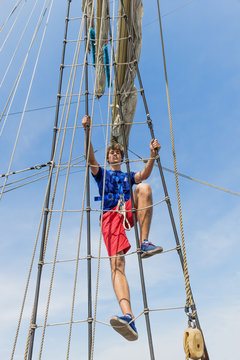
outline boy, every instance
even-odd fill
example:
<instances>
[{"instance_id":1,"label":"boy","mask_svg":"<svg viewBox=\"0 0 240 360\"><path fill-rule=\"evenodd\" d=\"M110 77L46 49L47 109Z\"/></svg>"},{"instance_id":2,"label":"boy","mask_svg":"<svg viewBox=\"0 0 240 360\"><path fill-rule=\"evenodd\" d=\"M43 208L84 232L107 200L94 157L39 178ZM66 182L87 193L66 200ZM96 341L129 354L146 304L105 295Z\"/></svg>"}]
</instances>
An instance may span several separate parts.
<instances>
[{"instance_id":1,"label":"boy","mask_svg":"<svg viewBox=\"0 0 240 360\"><path fill-rule=\"evenodd\" d=\"M124 151L121 145L115 143L109 147L107 153L107 160L110 165L110 170L106 170L105 175L105 184L103 184L104 176L104 169L100 167L95 157L92 143L90 143L89 154L89 162L92 174L98 186L101 200L104 191L104 202L102 220L102 231L104 240L110 259L113 287L121 309L124 316L115 316L111 317L110 322L113 328L128 340L132 341L138 339L138 334L133 320L133 315L131 307L129 288L125 272L125 258L123 255L130 249L130 245L126 235L125 230L129 230L134 225L129 186L127 173L121 172L121 165L124 155ZM139 224L140 232L141 257L146 258L159 253L163 251L162 247L153 245L148 239L152 215L152 195L150 185L142 182L150 176L154 165L155 157L155 149L160 150L160 145L155 138L150 143L150 158L142 171L135 173L131 171L131 185L137 185L133 193L134 205L135 209L143 209L137 211L137 220ZM86 115L82 120L82 124L85 130L90 127L90 117ZM87 152L85 140L85 151Z\"/></svg>"}]
</instances>

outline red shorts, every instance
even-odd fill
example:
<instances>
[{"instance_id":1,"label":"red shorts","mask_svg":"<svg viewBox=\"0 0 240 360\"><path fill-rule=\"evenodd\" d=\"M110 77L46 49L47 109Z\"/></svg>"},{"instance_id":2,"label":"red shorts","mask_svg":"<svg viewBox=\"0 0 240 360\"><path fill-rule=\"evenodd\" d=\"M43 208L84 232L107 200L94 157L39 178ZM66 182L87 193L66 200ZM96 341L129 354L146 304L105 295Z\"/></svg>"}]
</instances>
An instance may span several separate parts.
<instances>
[{"instance_id":1,"label":"red shorts","mask_svg":"<svg viewBox=\"0 0 240 360\"><path fill-rule=\"evenodd\" d=\"M125 254L129 250L131 246L126 235L125 230L123 224L123 216L117 212L113 212L109 211L103 214L102 229L103 236L104 240L109 256L113 256L122 250ZM126 217L131 227L134 225L133 214L131 211L126 212ZM125 210L132 210L131 203L131 198L125 204ZM116 210L117 206L116 207L111 210Z\"/></svg>"}]
</instances>

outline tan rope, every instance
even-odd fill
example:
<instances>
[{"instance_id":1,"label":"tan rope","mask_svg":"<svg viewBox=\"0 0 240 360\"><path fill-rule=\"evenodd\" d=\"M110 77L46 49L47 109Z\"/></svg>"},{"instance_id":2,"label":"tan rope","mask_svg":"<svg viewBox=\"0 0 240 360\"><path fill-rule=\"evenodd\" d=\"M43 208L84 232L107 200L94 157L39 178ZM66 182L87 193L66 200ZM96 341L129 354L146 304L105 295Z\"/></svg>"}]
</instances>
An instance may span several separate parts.
<instances>
[{"instance_id":1,"label":"tan rope","mask_svg":"<svg viewBox=\"0 0 240 360\"><path fill-rule=\"evenodd\" d=\"M62 202L62 210L59 221L57 239L56 244L53 264L51 277L50 281L48 297L47 302L45 314L44 324L42 334L39 356L39 360L41 359L45 334L47 320L52 290L54 274L55 272L56 259L58 250L58 246L60 238L61 229L63 216L63 210L65 202L68 182L69 172L69 166L66 178L64 190ZM76 48L72 70L73 70L71 89L70 93L72 94L75 81L76 73L76 67L74 67L75 62L77 61L80 53L81 43ZM57 171L52 199L51 209L53 207L53 203L55 198L56 191L58 179L59 171ZM62 141L62 145L59 157L59 162L60 164L63 152L63 146L65 141L65 137L66 133L64 131L64 135ZM70 165L70 160L72 155L74 136L75 138L75 130L72 136L72 141L68 164ZM71 101L69 102L66 117L66 122L68 121L70 110ZM79 32L79 36L82 36L83 25L82 23ZM51 217L49 216L48 228L46 238L47 238L49 230L50 223ZM83 83L83 75L82 73L81 84L81 88ZM76 115L75 122L76 126L77 117ZM70 95L70 100L72 96Z\"/></svg>"},{"instance_id":2,"label":"tan rope","mask_svg":"<svg viewBox=\"0 0 240 360\"><path fill-rule=\"evenodd\" d=\"M66 359L68 360L69 358L71 341L72 331L73 319L75 307L75 303L76 293L77 283L79 264L79 260L77 260L75 270L74 283L72 301L72 306L71 311L70 322L67 348L67 352ZM83 220L83 211L81 215L80 227L78 244L77 251L77 258L79 258L81 241L82 232ZM82 205L82 209L84 208L87 182L88 170L86 166L84 185L84 187ZM89 46L90 38L90 28L89 26L88 33L87 42L85 50L84 61L85 66L87 66L87 55ZM79 110L80 102L80 96L79 96L74 127L74 131L76 131L77 119ZM81 92L83 84L83 79L85 67L83 67L81 82L80 88L80 92ZM94 3L92 6L90 18L90 23L92 22L94 11ZM93 98L93 105L92 103L93 110L91 111L94 111L94 106L95 102ZM87 4L87 1L85 4L84 14L85 13ZM69 165L68 171L70 171L70 162ZM85 23L84 18L82 22L83 24ZM71 151L72 153L72 148Z\"/></svg>"},{"instance_id":3,"label":"tan rope","mask_svg":"<svg viewBox=\"0 0 240 360\"><path fill-rule=\"evenodd\" d=\"M173 129L173 125L171 111L169 91L168 81L167 74L166 61L164 47L163 35L161 19L160 10L159 0L157 0L160 30L162 49L164 68L165 80L166 87L167 99L169 118L171 135L172 151L173 153L174 169L176 186L179 217L181 236L183 254L184 268L185 287L186 293L186 308L194 305L190 287L190 283L188 269L186 253L186 248L184 236L183 222L182 215L180 195L178 177L176 157L174 138ZM195 313L195 310L193 310L193 317Z\"/></svg>"},{"instance_id":4,"label":"tan rope","mask_svg":"<svg viewBox=\"0 0 240 360\"><path fill-rule=\"evenodd\" d=\"M49 216L48 221L45 239L44 246L43 259L44 259L47 243L48 236L50 224L51 222L51 211ZM24 359L28 358L27 357L28 348L29 344L31 330L32 322L32 317L30 323L28 336L27 343L25 351L25 355ZM53 207L55 197L56 187L56 186L59 173L57 170L57 175L55 180L55 184L53 193L51 205L51 210ZM59 140L60 138L60 132L58 132L56 143L55 151L53 157L53 164L54 162L55 158ZM63 121L65 110L65 106L66 108L67 101L65 100L62 114L60 122L60 128L61 126ZM73 70L73 66L69 78L67 89L67 92L69 92L72 76ZM65 134L65 132L63 136L62 143L60 153L62 153L64 142ZM73 65L76 60L75 59L77 55L77 47L74 56L73 63ZM67 115L66 117L65 126L67 125L68 117ZM61 159L60 158L59 163L61 163ZM51 171L52 173L52 169L51 167ZM42 337L42 341L43 343L43 339Z\"/></svg>"},{"instance_id":5,"label":"tan rope","mask_svg":"<svg viewBox=\"0 0 240 360\"><path fill-rule=\"evenodd\" d=\"M94 348L95 335L96 327L96 322L97 306L99 286L100 272L101 255L102 235L102 218L101 216L100 225L99 239L98 258L97 268L96 285L95 295L94 310L93 318L92 339L92 344L91 349L90 360L93 360ZM109 135L110 109L111 99L111 91L109 91L108 98L108 108L107 123L107 127L105 145L105 154L107 153L107 150ZM106 170L107 164L107 159L105 155L103 182L103 194L101 206L102 212L103 210L104 203L105 185ZM110 85L112 82L113 54L113 50L112 48L110 63L111 63L110 72ZM113 16L112 29L112 40L114 36L114 18ZM109 5L109 0L103 0L103 6ZM90 140L89 144L87 164L89 164L89 158ZM115 0L113 2L113 14L115 14ZM90 128L89 140L91 138L92 128ZM98 49L97 62L99 58L99 46ZM96 85L96 78L95 80L95 87ZM93 111L92 114L93 117ZM101 32L100 35L101 37Z\"/></svg>"}]
</instances>

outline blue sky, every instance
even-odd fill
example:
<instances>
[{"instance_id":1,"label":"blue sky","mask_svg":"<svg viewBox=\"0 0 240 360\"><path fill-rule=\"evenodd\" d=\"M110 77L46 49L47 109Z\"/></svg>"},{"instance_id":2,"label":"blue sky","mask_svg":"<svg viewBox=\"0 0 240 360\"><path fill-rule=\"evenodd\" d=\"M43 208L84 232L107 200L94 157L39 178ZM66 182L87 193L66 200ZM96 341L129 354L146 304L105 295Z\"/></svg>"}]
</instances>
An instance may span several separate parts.
<instances>
[{"instance_id":1,"label":"blue sky","mask_svg":"<svg viewBox=\"0 0 240 360\"><path fill-rule=\"evenodd\" d=\"M240 127L239 118L240 51L238 38L239 30L240 1L179 0L168 2L164 0L160 2L161 7L177 162L179 172L224 188L240 193L239 144ZM238 341L240 304L239 289L239 197L179 177L184 227L191 284L210 357L221 360L236 358ZM1 339L0 354L3 359L10 357L25 284L41 214L47 182L46 178L2 195L0 210L0 235ZM44 107L50 108L26 113L11 167L12 171L49 161L63 36L66 5L66 1L60 3L54 2L27 108L29 110ZM156 2L144 2L143 39L140 70L155 132L162 146L161 161L163 166L173 169L172 153ZM149 305L150 309L185 306L184 283L179 261L176 252L171 252L146 260L144 266ZM156 359L184 359L182 340L187 321L183 310L173 310L150 313ZM139 340L129 344L108 326L97 324L96 329L94 359L99 360L134 356L142 360L149 358L144 319L142 315L137 321ZM12 114L22 112L43 29L42 25L32 49L0 141L0 174L7 172L21 114ZM69 321L75 266L74 262L57 264L48 319L48 323ZM34 2L29 0L20 5L0 34L1 45L23 4L21 15L0 54L1 61L0 80L4 74ZM101 265L97 313L97 319L107 323L111 315L120 313L111 285L108 260L102 260ZM58 259L75 258L81 217L80 213L65 213L61 228ZM175 245L165 202L155 207L151 230L151 240L162 245L166 249L172 249ZM69 327L63 326L47 328L42 357L65 359ZM5 81L0 89L0 101L1 113L26 53L37 19L35 14ZM76 167L71 170L67 191L65 209L80 209L82 205L82 191L84 184L84 168ZM36 254L22 325L14 359L23 359L36 276L38 256ZM127 272L135 316L142 312L142 303L137 260L134 255L127 258ZM79 266L74 320L86 319L87 314L86 265L83 260ZM133 125L129 148L143 157L148 157L150 136L146 125ZM87 324L74 324L72 334L71 359L86 359ZM52 265L44 265L38 324L43 324ZM50 229L46 261L52 261L59 223L59 213L54 213ZM105 133L102 128L94 128L92 139L98 161L103 163ZM164 172L176 222L179 230L178 212L174 176L170 173ZM94 106L94 124L107 123L107 96ZM158 171L154 169L150 180L155 203L164 197ZM93 211L92 222L93 255L97 255L99 238L98 213ZM77 128L72 157L82 156L84 150L82 129ZM1 26L16 2L12 0L0 0L0 24ZM62 171L59 178L54 209L60 209L66 172ZM144 109L139 95L135 121L145 121ZM80 256L86 256L86 221L84 217ZM72 131L68 130L62 163L68 160ZM69 39L76 39L80 22L70 22ZM67 46L66 63L71 64L75 43ZM72 4L71 16L79 16L81 4L75 0ZM39 172L35 171L9 177L9 182ZM38 355L41 331L40 327L36 333L36 359ZM93 292L95 297L95 282L97 261L93 259ZM140 170L144 164L137 162L131 164L131 170ZM73 125L76 105L72 105L69 122ZM82 101L78 118L78 126L85 111ZM135 246L134 232L130 231L129 237L133 250ZM70 70L66 69L64 79L65 92ZM97 193L96 187L91 179L92 199ZM36 8L38 15L44 1L40 0ZM90 88L94 78L94 71L90 69ZM79 69L75 94L79 86L81 73ZM98 204L91 201L92 208L98 208ZM102 254L107 255L103 244ZM131 160L137 160L132 153Z\"/></svg>"}]
</instances>

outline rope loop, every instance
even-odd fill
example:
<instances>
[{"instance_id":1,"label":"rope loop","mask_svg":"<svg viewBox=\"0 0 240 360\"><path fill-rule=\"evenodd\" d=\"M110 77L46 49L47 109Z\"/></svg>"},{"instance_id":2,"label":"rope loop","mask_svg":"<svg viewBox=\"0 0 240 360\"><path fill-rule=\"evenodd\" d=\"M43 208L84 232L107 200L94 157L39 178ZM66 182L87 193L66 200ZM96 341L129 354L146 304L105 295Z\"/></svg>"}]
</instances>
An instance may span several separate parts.
<instances>
[{"instance_id":1,"label":"rope loop","mask_svg":"<svg viewBox=\"0 0 240 360\"><path fill-rule=\"evenodd\" d=\"M196 308L195 304L190 305L192 306L185 306L185 312L188 318L188 326L192 328L196 328Z\"/></svg>"},{"instance_id":2,"label":"rope loop","mask_svg":"<svg viewBox=\"0 0 240 360\"><path fill-rule=\"evenodd\" d=\"M119 214L123 215L123 226L126 231L130 231L131 230L131 226L126 216L126 207L125 203L126 204L124 200L120 198L118 202L117 207L116 209Z\"/></svg>"}]
</instances>

